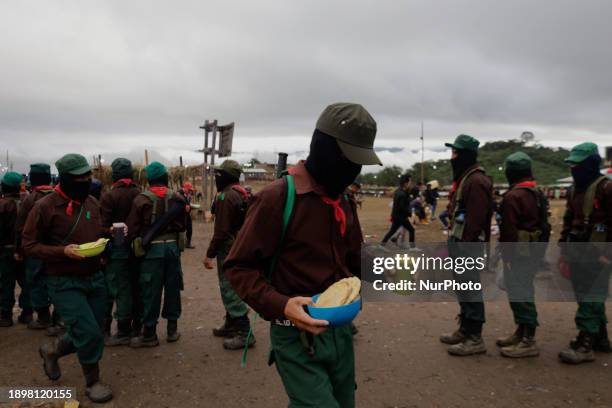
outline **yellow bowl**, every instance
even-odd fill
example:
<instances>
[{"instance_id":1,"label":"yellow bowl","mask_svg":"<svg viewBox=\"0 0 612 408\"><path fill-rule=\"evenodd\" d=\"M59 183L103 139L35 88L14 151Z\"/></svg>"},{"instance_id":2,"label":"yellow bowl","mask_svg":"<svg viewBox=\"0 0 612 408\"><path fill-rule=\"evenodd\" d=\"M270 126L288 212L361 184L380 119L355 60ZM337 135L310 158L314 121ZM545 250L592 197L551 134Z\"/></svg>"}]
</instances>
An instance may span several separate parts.
<instances>
[{"instance_id":1,"label":"yellow bowl","mask_svg":"<svg viewBox=\"0 0 612 408\"><path fill-rule=\"evenodd\" d=\"M94 257L99 255L105 250L106 246L110 239L100 239L100 240L79 245L79 247L76 252L85 257Z\"/></svg>"}]
</instances>

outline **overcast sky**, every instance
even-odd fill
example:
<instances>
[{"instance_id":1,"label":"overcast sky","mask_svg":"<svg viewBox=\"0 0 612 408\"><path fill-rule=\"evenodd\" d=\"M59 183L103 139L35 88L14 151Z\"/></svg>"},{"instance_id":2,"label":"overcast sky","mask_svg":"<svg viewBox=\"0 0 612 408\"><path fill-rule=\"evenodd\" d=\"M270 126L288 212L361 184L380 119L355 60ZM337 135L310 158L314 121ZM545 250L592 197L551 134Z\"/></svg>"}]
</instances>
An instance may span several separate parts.
<instances>
[{"instance_id":1,"label":"overcast sky","mask_svg":"<svg viewBox=\"0 0 612 408\"><path fill-rule=\"evenodd\" d=\"M289 151L294 159L304 156L317 116L327 104L338 101L361 102L378 121L377 147L403 147L400 151L380 153L385 163L407 166L416 160L420 122L424 120L428 159L448 155L437 150L442 143L465 131L484 141L515 138L525 130L533 131L542 144L567 146L588 140L612 145L612 23L612 1L460 1L338 0L218 1L26 1L0 2L0 163L4 164L6 148L19 171L34 159L53 162L64 153L75 150L90 156L100 153L110 160L118 153L141 161L145 147L170 164L183 155L188 163L196 163L201 155L192 152L203 144L198 128L205 119L217 119L222 123L236 121L235 158L243 161L254 155L268 160L279 150Z\"/></svg>"}]
</instances>

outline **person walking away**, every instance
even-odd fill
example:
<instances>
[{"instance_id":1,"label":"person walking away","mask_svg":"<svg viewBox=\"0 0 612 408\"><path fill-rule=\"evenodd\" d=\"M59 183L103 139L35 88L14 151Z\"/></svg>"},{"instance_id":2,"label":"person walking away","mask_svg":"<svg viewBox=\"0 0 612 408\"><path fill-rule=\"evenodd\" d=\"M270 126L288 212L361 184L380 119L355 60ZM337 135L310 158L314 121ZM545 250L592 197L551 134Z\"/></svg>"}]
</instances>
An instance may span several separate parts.
<instances>
[{"instance_id":1,"label":"person walking away","mask_svg":"<svg viewBox=\"0 0 612 408\"><path fill-rule=\"evenodd\" d=\"M391 215L392 223L391 228L384 237L380 245L385 245L389 240L397 231L400 227L404 227L408 231L410 246L415 248L415 232L414 228L408 219L411 215L411 211L409 194L411 182L411 179L409 175L405 175L400 178L400 186L394 193L392 213Z\"/></svg>"},{"instance_id":2,"label":"person walking away","mask_svg":"<svg viewBox=\"0 0 612 408\"><path fill-rule=\"evenodd\" d=\"M185 223L186 227L186 237L187 241L186 245L186 249L195 249L195 246L192 245L193 227L193 222L191 212L191 205L193 198L193 193L194 191L192 183L188 182L185 182L182 188L179 192L187 203L189 207L187 211Z\"/></svg>"},{"instance_id":3,"label":"person walking away","mask_svg":"<svg viewBox=\"0 0 612 408\"><path fill-rule=\"evenodd\" d=\"M436 213L437 201L439 197L438 189L437 187L433 189L432 190L432 185L428 182L425 192L424 192L426 204L430 206L431 210L431 219L432 221L436 219L435 214Z\"/></svg>"}]
</instances>

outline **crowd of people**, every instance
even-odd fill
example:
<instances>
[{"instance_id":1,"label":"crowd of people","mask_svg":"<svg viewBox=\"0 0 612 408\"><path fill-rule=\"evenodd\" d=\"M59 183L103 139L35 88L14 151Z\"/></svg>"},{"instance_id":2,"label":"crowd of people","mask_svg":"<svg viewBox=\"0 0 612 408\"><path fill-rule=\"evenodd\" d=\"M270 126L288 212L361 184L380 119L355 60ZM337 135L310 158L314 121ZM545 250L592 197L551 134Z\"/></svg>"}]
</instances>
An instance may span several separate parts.
<instances>
[{"instance_id":1,"label":"crowd of people","mask_svg":"<svg viewBox=\"0 0 612 408\"><path fill-rule=\"evenodd\" d=\"M147 188L134 184L132 162L119 157L112 162L112 187L95 198L92 194L92 168L80 154L67 154L55 163L60 178L53 186L49 164L31 164L28 194L19 191L24 177L11 171L3 175L0 214L2 254L0 258L0 327L12 326L16 284L20 287L18 320L32 329L47 329L55 337L38 349L46 374L52 381L61 378L60 357L76 352L85 378L87 396L96 403L112 399L112 389L101 381L99 364L105 347L126 346L137 348L159 346L157 327L160 317L166 320L166 342L180 340L181 292L184 284L180 253L191 245L191 199L194 187L186 183L178 193L168 188L168 169L156 161L146 166ZM222 339L224 349L239 350L256 345L248 315L250 308L270 322L271 348L269 362L276 366L292 406L355 406L355 372L352 327L330 327L328 321L313 319L305 310L314 296L342 278L361 275L362 229L359 222L356 178L364 165L382 164L373 149L377 123L361 104L339 103L328 106L318 118L307 158L253 196L239 184L241 165L228 159L215 169L214 232L203 260L205 269L216 268L225 315L223 324L212 332ZM479 140L462 134L450 143L453 184L447 209L439 216L448 219L449 252L456 257L467 255L457 242L484 243L490 241L493 188L491 180L477 161ZM561 242L612 242L612 183L599 173L600 158L596 144L584 143L573 148L567 160L574 179L573 191L569 192ZM541 242L550 233L543 210L545 197L537 187L529 157L520 151L507 157L505 166L509 187L500 204L500 242ZM581 288L609 272L612 255L604 251L588 265L593 274L579 273L577 261L568 254L561 259L576 291L578 306L575 320L580 334L559 355L561 361L574 364L594 360L594 351L610 351L606 325L605 300L608 292L602 291L598 299L581 299ZM514 302L515 281L527 282L533 296L534 265L513 254L504 254L506 284L517 331L497 342L502 355L509 357L531 357L540 354L535 341L537 313L533 298ZM451 355L468 356L486 352L481 330L486 319L482 292L456 292L459 305L459 329L440 337ZM408 231L411 247L416 243L411 217L426 220L425 206L435 218L438 196L437 186L413 185L406 174L395 192L391 217L392 227L382 240L386 244L401 227ZM103 255L83 257L79 245L103 238L110 240ZM480 281L477 270L460 275L462 280ZM116 332L111 332L113 315L116 320Z\"/></svg>"}]
</instances>

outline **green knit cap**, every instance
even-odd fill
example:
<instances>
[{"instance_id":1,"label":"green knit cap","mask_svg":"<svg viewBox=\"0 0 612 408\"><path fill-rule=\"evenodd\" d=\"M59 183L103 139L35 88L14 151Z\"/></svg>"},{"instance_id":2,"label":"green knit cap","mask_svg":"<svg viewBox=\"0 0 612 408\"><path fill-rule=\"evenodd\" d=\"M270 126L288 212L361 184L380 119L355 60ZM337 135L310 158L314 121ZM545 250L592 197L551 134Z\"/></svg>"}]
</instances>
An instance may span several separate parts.
<instances>
[{"instance_id":1,"label":"green knit cap","mask_svg":"<svg viewBox=\"0 0 612 408\"><path fill-rule=\"evenodd\" d=\"M126 178L133 178L133 169L131 161L125 158L117 158L112 162L111 166L113 178L119 179Z\"/></svg>"},{"instance_id":2,"label":"green knit cap","mask_svg":"<svg viewBox=\"0 0 612 408\"><path fill-rule=\"evenodd\" d=\"M45 163L35 163L30 165L30 174L38 174L49 175L51 174L50 165Z\"/></svg>"},{"instance_id":3,"label":"green knit cap","mask_svg":"<svg viewBox=\"0 0 612 408\"><path fill-rule=\"evenodd\" d=\"M7 172L2 179L1 183L7 186L12 187L18 187L21 185L22 179L22 175L16 172Z\"/></svg>"},{"instance_id":4,"label":"green knit cap","mask_svg":"<svg viewBox=\"0 0 612 408\"><path fill-rule=\"evenodd\" d=\"M525 153L521 151L512 154L507 157L505 161L505 165L506 169L511 171L514 170L527 170L531 168L532 164L532 159Z\"/></svg>"},{"instance_id":5,"label":"green knit cap","mask_svg":"<svg viewBox=\"0 0 612 408\"><path fill-rule=\"evenodd\" d=\"M146 166L145 169L148 181L155 180L167 174L167 170L165 166L159 162L155 161Z\"/></svg>"}]
</instances>

